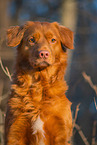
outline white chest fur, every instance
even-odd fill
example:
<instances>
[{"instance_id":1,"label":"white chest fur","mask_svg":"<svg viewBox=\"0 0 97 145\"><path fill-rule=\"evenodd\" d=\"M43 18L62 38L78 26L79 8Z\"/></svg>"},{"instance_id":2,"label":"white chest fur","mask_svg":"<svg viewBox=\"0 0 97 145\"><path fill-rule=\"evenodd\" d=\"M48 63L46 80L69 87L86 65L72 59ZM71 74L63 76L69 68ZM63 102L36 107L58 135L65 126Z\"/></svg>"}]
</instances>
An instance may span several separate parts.
<instances>
[{"instance_id":1,"label":"white chest fur","mask_svg":"<svg viewBox=\"0 0 97 145\"><path fill-rule=\"evenodd\" d=\"M40 139L38 144L41 145L45 145L44 140L45 137L43 128L44 124L44 123L40 118L40 117L39 115L37 119L34 123L33 128L33 134L35 134L37 139L37 135L38 131L41 135L41 139Z\"/></svg>"}]
</instances>

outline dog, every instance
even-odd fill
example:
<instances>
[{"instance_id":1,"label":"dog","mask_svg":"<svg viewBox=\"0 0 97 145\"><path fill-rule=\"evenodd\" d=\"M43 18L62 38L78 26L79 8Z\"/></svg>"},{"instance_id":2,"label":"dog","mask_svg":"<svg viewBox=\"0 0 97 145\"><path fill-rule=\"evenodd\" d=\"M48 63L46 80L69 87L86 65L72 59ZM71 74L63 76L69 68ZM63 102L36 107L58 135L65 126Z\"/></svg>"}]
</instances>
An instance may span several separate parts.
<instances>
[{"instance_id":1,"label":"dog","mask_svg":"<svg viewBox=\"0 0 97 145\"><path fill-rule=\"evenodd\" d=\"M48 23L50 22L39 22L27 21L24 25L20 26L14 26L10 27L7 31L7 44L12 47L16 47L16 55L14 67L14 72L12 78L10 95L9 95L6 114L5 121L5 145L70 145L70 138L72 134L72 123L71 106L71 102L67 98L65 94L68 88L68 87L64 78L65 73L67 65L67 49L73 49L73 33L72 31L56 22Z\"/></svg>"}]
</instances>

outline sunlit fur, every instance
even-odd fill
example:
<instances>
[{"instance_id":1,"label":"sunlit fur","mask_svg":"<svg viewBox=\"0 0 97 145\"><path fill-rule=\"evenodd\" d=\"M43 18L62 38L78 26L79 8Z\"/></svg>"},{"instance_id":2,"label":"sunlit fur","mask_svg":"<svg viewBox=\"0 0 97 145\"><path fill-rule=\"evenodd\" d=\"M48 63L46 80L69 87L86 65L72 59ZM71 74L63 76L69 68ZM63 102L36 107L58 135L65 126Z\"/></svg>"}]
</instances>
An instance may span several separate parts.
<instances>
[{"instance_id":1,"label":"sunlit fur","mask_svg":"<svg viewBox=\"0 0 97 145\"><path fill-rule=\"evenodd\" d=\"M72 133L72 125L71 106L71 102L66 98L65 93L68 88L64 79L64 75L66 70L67 62L67 52L62 49L62 45L67 48L73 49L73 33L68 28L61 26L56 22L52 23L42 22L28 22L22 26L15 26L8 29L7 33L8 41L8 45L13 47L17 45L16 60L12 79L10 95L8 101L6 117L5 122L5 145L69 145L69 141ZM50 54L47 60L48 65L44 67L40 64L40 60L42 63L42 59L38 58L36 54L39 50L43 49L48 50ZM33 34L37 34L35 36L37 40L37 44L29 43L28 38ZM55 44L51 44L50 39L52 37L56 38Z\"/></svg>"}]
</instances>

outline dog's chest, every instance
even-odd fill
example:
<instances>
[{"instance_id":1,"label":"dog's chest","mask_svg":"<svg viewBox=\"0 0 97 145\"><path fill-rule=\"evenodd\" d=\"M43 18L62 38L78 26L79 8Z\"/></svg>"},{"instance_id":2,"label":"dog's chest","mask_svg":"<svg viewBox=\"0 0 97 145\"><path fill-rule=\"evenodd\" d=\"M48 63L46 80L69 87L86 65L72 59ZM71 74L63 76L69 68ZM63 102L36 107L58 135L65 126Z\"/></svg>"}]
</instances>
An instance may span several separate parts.
<instances>
[{"instance_id":1,"label":"dog's chest","mask_svg":"<svg viewBox=\"0 0 97 145\"><path fill-rule=\"evenodd\" d=\"M44 138L45 140L45 133L43 127L44 129L44 123L41 119L39 115L38 117L34 123L32 127L33 131L33 136L34 134L36 138L36 142L40 145L45 145Z\"/></svg>"}]
</instances>

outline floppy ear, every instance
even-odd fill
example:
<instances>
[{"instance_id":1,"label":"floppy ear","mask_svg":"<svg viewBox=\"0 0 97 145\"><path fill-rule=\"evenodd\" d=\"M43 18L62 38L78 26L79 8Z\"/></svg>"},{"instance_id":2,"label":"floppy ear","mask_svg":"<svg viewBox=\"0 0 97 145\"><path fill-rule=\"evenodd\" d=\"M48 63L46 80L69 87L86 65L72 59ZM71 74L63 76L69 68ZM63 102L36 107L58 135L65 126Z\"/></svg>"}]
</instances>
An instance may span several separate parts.
<instances>
[{"instance_id":1,"label":"floppy ear","mask_svg":"<svg viewBox=\"0 0 97 145\"><path fill-rule=\"evenodd\" d=\"M27 23L22 26L14 26L10 27L7 31L7 42L8 46L10 46L14 47L18 45L18 43L19 45L23 37L24 33L28 26L32 25L34 23L30 21L27 21L29 22L25 22Z\"/></svg>"},{"instance_id":2,"label":"floppy ear","mask_svg":"<svg viewBox=\"0 0 97 145\"><path fill-rule=\"evenodd\" d=\"M8 46L10 46L14 47L18 45L21 41L23 37L24 31L26 29L21 28L23 27L17 26L14 26L10 27L7 31L7 42Z\"/></svg>"},{"instance_id":3,"label":"floppy ear","mask_svg":"<svg viewBox=\"0 0 97 145\"><path fill-rule=\"evenodd\" d=\"M66 51L66 48L73 49L74 48L73 44L74 40L74 36L72 31L69 29L65 27L60 25L56 22L54 23L58 29L61 41L61 44L64 51Z\"/></svg>"}]
</instances>

